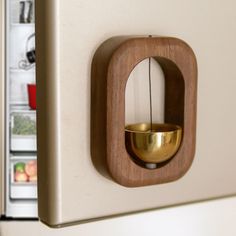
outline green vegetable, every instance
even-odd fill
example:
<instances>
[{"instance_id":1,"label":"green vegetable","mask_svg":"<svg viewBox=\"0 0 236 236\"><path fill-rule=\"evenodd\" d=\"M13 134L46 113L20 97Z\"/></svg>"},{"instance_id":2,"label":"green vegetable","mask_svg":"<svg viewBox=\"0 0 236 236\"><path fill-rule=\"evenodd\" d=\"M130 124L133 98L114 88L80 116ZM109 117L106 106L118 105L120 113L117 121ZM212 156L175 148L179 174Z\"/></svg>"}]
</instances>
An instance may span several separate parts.
<instances>
[{"instance_id":1,"label":"green vegetable","mask_svg":"<svg viewBox=\"0 0 236 236\"><path fill-rule=\"evenodd\" d=\"M25 163L21 162L16 163L14 166L14 170L15 168L14 172L18 172L23 173L25 170Z\"/></svg>"},{"instance_id":2,"label":"green vegetable","mask_svg":"<svg viewBox=\"0 0 236 236\"><path fill-rule=\"evenodd\" d=\"M14 125L12 131L13 134L18 135L35 135L36 133L36 121L32 120L29 116L15 115L14 118Z\"/></svg>"}]
</instances>

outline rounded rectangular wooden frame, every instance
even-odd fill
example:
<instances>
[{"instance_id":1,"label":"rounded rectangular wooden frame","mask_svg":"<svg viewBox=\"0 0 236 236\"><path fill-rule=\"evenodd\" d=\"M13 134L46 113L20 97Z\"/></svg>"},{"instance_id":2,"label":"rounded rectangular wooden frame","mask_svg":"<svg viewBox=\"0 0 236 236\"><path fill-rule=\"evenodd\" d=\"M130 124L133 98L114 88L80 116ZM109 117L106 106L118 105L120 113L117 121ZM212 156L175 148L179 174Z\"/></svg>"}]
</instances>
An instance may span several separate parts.
<instances>
[{"instance_id":1,"label":"rounded rectangular wooden frame","mask_svg":"<svg viewBox=\"0 0 236 236\"><path fill-rule=\"evenodd\" d=\"M197 78L197 64L195 56L191 48L183 41L177 38L165 37L116 37L108 40L101 45L96 52L92 62L91 119L91 152L93 161L98 170L102 173L107 170L116 182L124 186L130 187L134 187L164 183L176 180L185 174L191 165L194 157L195 150L196 128ZM125 145L125 93L126 83L131 72L138 63L149 57L153 57L159 63L163 70L165 77L165 122L181 125L183 129L183 136L181 145L175 156L169 161L152 170L144 168L135 163L127 152Z\"/></svg>"}]
</instances>

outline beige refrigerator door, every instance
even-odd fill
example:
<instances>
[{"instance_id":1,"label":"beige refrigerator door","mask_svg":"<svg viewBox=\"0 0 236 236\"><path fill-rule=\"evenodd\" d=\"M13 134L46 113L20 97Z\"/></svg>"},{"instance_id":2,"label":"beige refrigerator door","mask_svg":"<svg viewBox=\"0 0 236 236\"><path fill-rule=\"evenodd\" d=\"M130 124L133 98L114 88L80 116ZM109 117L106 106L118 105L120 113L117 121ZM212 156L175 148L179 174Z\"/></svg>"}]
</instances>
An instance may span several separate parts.
<instances>
[{"instance_id":1,"label":"beige refrigerator door","mask_svg":"<svg viewBox=\"0 0 236 236\"><path fill-rule=\"evenodd\" d=\"M235 13L236 2L231 0L222 1L166 0L103 0L95 3L94 0L72 0L68 1L58 0L41 0L36 2L37 93L39 185L39 219L49 225L54 227L140 211L236 194L236 151L234 147L236 138L236 92L236 72L235 68L236 40ZM126 35L151 35L170 36L180 38L187 42L193 49L196 55L198 63L198 100L197 123L197 139L195 159L191 168L184 177L177 181L166 184L143 187L129 188L121 186L108 177L100 174L93 165L90 153L90 84L90 75L92 58L97 48L107 39L115 36ZM101 130L101 139L105 134Z\"/></svg>"},{"instance_id":2,"label":"beige refrigerator door","mask_svg":"<svg viewBox=\"0 0 236 236\"><path fill-rule=\"evenodd\" d=\"M123 236L134 235L138 236L149 235L181 236L185 235L198 236L207 236L212 235L216 236L229 235L235 235L236 231L235 222L236 212L231 210L236 208L236 197L232 198L228 198L212 201L203 202L194 204L189 204L181 206L164 209L137 214L131 216L119 217L93 222L86 224L75 225L70 227L66 227L58 229L52 229L37 221L0 221L0 236L14 236L18 235L31 236L33 231L35 236L76 236L81 235L92 236L96 235L113 236Z\"/></svg>"},{"instance_id":3,"label":"beige refrigerator door","mask_svg":"<svg viewBox=\"0 0 236 236\"><path fill-rule=\"evenodd\" d=\"M5 141L5 115L4 111L5 107L5 77L4 72L5 62L4 53L5 49L4 45L5 35L4 30L5 32L5 5L3 0L1 1L0 2L0 14L1 12L0 21L0 62L0 113L0 215L5 213L4 212L4 203L5 183L5 171L4 169L5 165L4 161L5 161L4 145Z\"/></svg>"}]
</instances>

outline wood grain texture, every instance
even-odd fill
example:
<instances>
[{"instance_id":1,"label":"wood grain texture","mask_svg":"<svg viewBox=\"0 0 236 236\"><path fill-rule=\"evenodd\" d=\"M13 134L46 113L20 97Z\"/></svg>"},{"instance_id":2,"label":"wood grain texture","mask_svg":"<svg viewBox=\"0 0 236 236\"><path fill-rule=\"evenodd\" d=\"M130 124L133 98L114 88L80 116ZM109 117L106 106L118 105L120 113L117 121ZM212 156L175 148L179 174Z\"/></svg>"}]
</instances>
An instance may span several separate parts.
<instances>
[{"instance_id":1,"label":"wood grain texture","mask_svg":"<svg viewBox=\"0 0 236 236\"><path fill-rule=\"evenodd\" d=\"M192 50L186 43L179 39L167 37L154 37L150 38L144 37L118 37L109 39L105 42L97 49L92 63L91 84L91 151L93 163L100 172L104 175L109 172L113 179L118 183L124 186L133 187L164 183L176 180L183 176L189 168L193 160L195 151L196 127L197 65L195 56ZM130 74L137 64L149 57L153 58L159 63L163 70L165 77L165 122L181 125L183 129L183 136L181 145L175 156L169 161L152 170L144 168L134 162L127 152L125 145L125 87Z\"/></svg>"}]
</instances>

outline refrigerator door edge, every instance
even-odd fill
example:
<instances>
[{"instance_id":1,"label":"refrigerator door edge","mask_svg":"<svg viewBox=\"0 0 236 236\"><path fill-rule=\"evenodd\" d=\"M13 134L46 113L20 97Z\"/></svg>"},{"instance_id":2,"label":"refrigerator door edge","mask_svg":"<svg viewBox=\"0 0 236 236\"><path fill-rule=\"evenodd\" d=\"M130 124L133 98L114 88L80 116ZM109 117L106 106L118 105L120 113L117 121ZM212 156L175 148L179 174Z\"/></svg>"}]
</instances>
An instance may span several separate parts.
<instances>
[{"instance_id":1,"label":"refrigerator door edge","mask_svg":"<svg viewBox=\"0 0 236 236\"><path fill-rule=\"evenodd\" d=\"M60 60L58 55L59 51L58 22L58 9L59 1L55 0L43 0L41 1L35 1L36 11L36 20L35 24L36 32L36 44L37 52L36 65L37 107L37 147L38 169L38 212L40 220L51 226L57 225L61 221L60 206L61 199L60 186L61 183L59 170L60 162L60 148L58 144L60 139L59 110L59 81L60 80L58 71Z\"/></svg>"}]
</instances>

